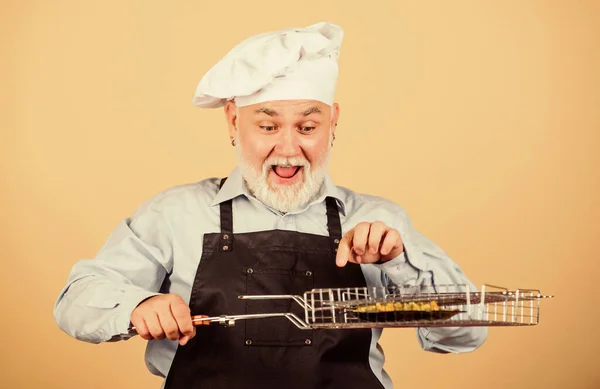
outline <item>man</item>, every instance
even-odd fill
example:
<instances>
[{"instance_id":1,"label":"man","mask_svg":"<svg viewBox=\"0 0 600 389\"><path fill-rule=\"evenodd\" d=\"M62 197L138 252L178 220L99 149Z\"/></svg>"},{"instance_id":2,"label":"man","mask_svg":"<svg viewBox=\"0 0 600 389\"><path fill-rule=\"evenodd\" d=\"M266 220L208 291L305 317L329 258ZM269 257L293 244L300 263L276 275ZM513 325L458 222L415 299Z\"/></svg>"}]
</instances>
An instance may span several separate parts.
<instances>
[{"instance_id":1,"label":"man","mask_svg":"<svg viewBox=\"0 0 600 389\"><path fill-rule=\"evenodd\" d=\"M199 83L194 100L196 106L208 108L224 107L232 145L236 148L239 164L226 179L212 178L166 190L154 197L118 226L95 259L77 262L55 306L56 323L74 338L93 343L130 338L130 325L148 342L146 358L150 371L165 378L165 389L222 388L338 388L343 387L392 388L390 379L383 369L384 355L377 343L381 329L325 330L300 330L284 318L245 320L230 328L215 325L193 326L191 316L253 313L257 310L277 312L290 310L294 302L248 302L237 297L246 294L301 294L313 288L407 285L471 284L455 263L413 228L403 208L385 199L357 193L334 185L326 170L340 112L333 100L338 71L337 60L343 32L337 25L319 23L311 26L262 34L243 41L207 72ZM418 328L417 335L424 350L443 353L472 351L483 343L487 335L486 328Z\"/></svg>"}]
</instances>

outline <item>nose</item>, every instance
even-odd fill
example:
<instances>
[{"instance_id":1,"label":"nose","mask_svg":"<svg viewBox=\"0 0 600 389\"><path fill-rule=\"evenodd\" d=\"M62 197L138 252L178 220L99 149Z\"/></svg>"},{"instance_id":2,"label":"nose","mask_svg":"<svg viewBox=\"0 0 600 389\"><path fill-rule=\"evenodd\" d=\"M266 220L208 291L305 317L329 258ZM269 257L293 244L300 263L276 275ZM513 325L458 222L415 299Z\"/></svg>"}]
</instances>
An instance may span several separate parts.
<instances>
[{"instance_id":1,"label":"nose","mask_svg":"<svg viewBox=\"0 0 600 389\"><path fill-rule=\"evenodd\" d=\"M292 128L286 128L281 130L279 135L275 149L277 155L284 157L290 157L297 156L301 153L300 140L300 134Z\"/></svg>"}]
</instances>

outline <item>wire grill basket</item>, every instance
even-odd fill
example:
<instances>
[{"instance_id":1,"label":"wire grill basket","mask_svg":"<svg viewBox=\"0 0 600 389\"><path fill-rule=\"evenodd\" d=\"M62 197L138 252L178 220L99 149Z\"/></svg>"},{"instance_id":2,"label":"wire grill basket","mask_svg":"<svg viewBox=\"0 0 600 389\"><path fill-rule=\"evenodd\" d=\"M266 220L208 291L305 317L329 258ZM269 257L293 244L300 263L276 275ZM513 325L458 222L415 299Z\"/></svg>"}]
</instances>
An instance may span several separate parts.
<instances>
[{"instance_id":1,"label":"wire grill basket","mask_svg":"<svg viewBox=\"0 0 600 389\"><path fill-rule=\"evenodd\" d=\"M501 287L484 284L480 291L472 291L468 285L434 285L428 286L331 288L313 289L301 295L243 295L238 298L245 300L261 300L292 299L304 310L304 318L290 312L281 312L235 315L225 315L213 317L192 317L195 323L205 322L218 323L227 326L233 326L237 320L285 317L300 329L338 329L392 327L449 327L472 326L530 326L539 324L541 299L554 297L541 294L539 290L531 289L521 289L511 290Z\"/></svg>"}]
</instances>

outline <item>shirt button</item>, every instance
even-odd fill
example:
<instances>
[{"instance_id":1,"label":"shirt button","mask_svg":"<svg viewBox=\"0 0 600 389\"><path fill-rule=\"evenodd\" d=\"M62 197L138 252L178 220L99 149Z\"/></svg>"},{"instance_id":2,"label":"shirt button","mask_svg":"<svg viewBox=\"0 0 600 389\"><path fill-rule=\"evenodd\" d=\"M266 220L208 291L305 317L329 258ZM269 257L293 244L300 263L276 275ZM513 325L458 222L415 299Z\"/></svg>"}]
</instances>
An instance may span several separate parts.
<instances>
[{"instance_id":1,"label":"shirt button","mask_svg":"<svg viewBox=\"0 0 600 389\"><path fill-rule=\"evenodd\" d=\"M253 273L253 269L252 268L248 268L246 272L249 274Z\"/></svg>"},{"instance_id":2,"label":"shirt button","mask_svg":"<svg viewBox=\"0 0 600 389\"><path fill-rule=\"evenodd\" d=\"M246 346L247 345L251 345L252 343L252 341L248 339L248 340L245 341Z\"/></svg>"},{"instance_id":3,"label":"shirt button","mask_svg":"<svg viewBox=\"0 0 600 389\"><path fill-rule=\"evenodd\" d=\"M305 275L306 273L306 276L312 276L312 272L310 271L306 271Z\"/></svg>"},{"instance_id":4,"label":"shirt button","mask_svg":"<svg viewBox=\"0 0 600 389\"><path fill-rule=\"evenodd\" d=\"M306 339L305 342L306 345L310 345L312 343L310 339Z\"/></svg>"}]
</instances>

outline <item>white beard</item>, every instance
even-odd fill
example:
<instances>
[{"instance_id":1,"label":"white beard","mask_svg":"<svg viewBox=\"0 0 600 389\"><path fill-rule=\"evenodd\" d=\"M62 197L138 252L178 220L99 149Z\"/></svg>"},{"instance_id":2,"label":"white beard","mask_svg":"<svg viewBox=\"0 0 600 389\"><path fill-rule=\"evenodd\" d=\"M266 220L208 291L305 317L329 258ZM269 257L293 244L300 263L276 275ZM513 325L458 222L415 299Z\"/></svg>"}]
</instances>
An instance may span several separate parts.
<instances>
[{"instance_id":1,"label":"white beard","mask_svg":"<svg viewBox=\"0 0 600 389\"><path fill-rule=\"evenodd\" d=\"M329 157L328 153L322 164L318 166L311 173L311 165L309 161L302 157L282 158L284 157L269 157L264 162L261 171L257 171L254 167L243 158L241 144L236 144L236 150L243 177L251 194L255 196L258 200L267 206L284 213L292 212L307 205L317 197L323 184ZM303 179L293 184L269 184L268 179L268 175L271 171L273 165L302 166L302 171Z\"/></svg>"}]
</instances>

